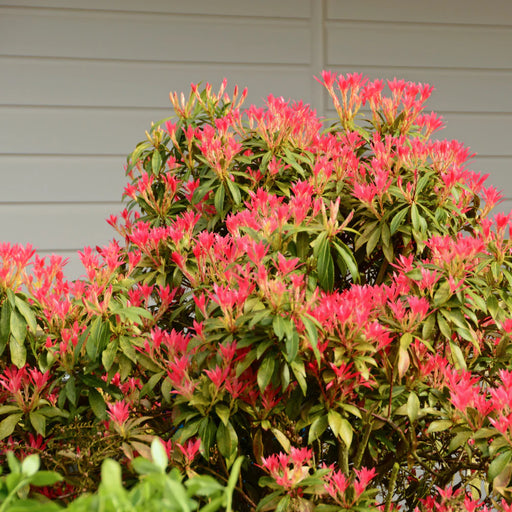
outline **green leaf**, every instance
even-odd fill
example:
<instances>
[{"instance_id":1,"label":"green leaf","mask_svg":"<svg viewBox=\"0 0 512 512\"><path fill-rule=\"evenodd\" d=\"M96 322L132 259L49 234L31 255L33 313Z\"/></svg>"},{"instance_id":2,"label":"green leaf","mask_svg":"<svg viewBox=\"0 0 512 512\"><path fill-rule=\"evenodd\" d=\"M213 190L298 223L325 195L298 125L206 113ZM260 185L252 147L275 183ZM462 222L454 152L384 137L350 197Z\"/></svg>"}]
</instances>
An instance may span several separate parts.
<instances>
[{"instance_id":1,"label":"green leaf","mask_svg":"<svg viewBox=\"0 0 512 512\"><path fill-rule=\"evenodd\" d=\"M323 415L316 418L312 423L309 430L308 439L308 445L320 437L327 428L328 424L328 415Z\"/></svg>"},{"instance_id":2,"label":"green leaf","mask_svg":"<svg viewBox=\"0 0 512 512\"><path fill-rule=\"evenodd\" d=\"M351 274L352 278L354 282L359 282L359 278L360 279L358 266L354 256L352 252L347 245L338 240L333 241L333 245L336 250L344 262L348 269Z\"/></svg>"},{"instance_id":3,"label":"green leaf","mask_svg":"<svg viewBox=\"0 0 512 512\"><path fill-rule=\"evenodd\" d=\"M441 332L446 338L451 339L452 335L452 331L449 325L440 313L438 312L436 316L438 325Z\"/></svg>"},{"instance_id":4,"label":"green leaf","mask_svg":"<svg viewBox=\"0 0 512 512\"><path fill-rule=\"evenodd\" d=\"M307 390L306 374L305 369L304 362L299 359L298 360L292 361L290 365L299 385L304 396L306 396Z\"/></svg>"},{"instance_id":5,"label":"green leaf","mask_svg":"<svg viewBox=\"0 0 512 512\"><path fill-rule=\"evenodd\" d=\"M202 419L199 423L199 437L201 438L202 446L206 460L207 458L207 461L210 455L210 450L213 446L216 435L217 428L214 422L207 417Z\"/></svg>"},{"instance_id":6,"label":"green leaf","mask_svg":"<svg viewBox=\"0 0 512 512\"><path fill-rule=\"evenodd\" d=\"M113 341L108 343L107 347L102 353L102 362L106 370L109 371L113 364L116 356L117 355L118 345L117 341Z\"/></svg>"},{"instance_id":7,"label":"green leaf","mask_svg":"<svg viewBox=\"0 0 512 512\"><path fill-rule=\"evenodd\" d=\"M30 411L29 416L30 421L32 425L36 431L38 433L42 436L45 437L46 422L46 417L41 414L35 411Z\"/></svg>"},{"instance_id":8,"label":"green leaf","mask_svg":"<svg viewBox=\"0 0 512 512\"><path fill-rule=\"evenodd\" d=\"M2 306L0 314L0 356L5 349L9 338L10 332L10 324L11 308L9 300L5 300Z\"/></svg>"},{"instance_id":9,"label":"green leaf","mask_svg":"<svg viewBox=\"0 0 512 512\"><path fill-rule=\"evenodd\" d=\"M459 448L466 443L473 433L470 431L464 431L457 433L450 442L450 444L448 450L450 453Z\"/></svg>"},{"instance_id":10,"label":"green leaf","mask_svg":"<svg viewBox=\"0 0 512 512\"><path fill-rule=\"evenodd\" d=\"M264 391L268 385L271 381L274 373L275 365L276 361L275 356L271 355L266 357L261 364L257 375L257 379L258 385L261 391Z\"/></svg>"},{"instance_id":11,"label":"green leaf","mask_svg":"<svg viewBox=\"0 0 512 512\"><path fill-rule=\"evenodd\" d=\"M294 328L290 335L287 335L285 346L286 350L286 358L288 362L294 361L297 356L299 345L299 336L297 331Z\"/></svg>"},{"instance_id":12,"label":"green leaf","mask_svg":"<svg viewBox=\"0 0 512 512\"><path fill-rule=\"evenodd\" d=\"M450 346L451 352L455 365L457 369L467 370L466 362L463 354L461 349L457 344L452 341L449 342Z\"/></svg>"},{"instance_id":13,"label":"green leaf","mask_svg":"<svg viewBox=\"0 0 512 512\"><path fill-rule=\"evenodd\" d=\"M450 288L449 281L444 281L439 287L436 291L433 298L435 306L440 306L444 304L452 295Z\"/></svg>"},{"instance_id":14,"label":"green leaf","mask_svg":"<svg viewBox=\"0 0 512 512\"><path fill-rule=\"evenodd\" d=\"M105 348L110 337L110 331L108 323L103 322L102 317L96 317L92 324L90 333L86 343L86 351L88 356L92 361L96 361L101 353Z\"/></svg>"},{"instance_id":15,"label":"green leaf","mask_svg":"<svg viewBox=\"0 0 512 512\"><path fill-rule=\"evenodd\" d=\"M366 247L366 252L367 256L370 256L377 244L380 239L381 234L381 230L380 225L375 227L375 232L374 230L368 240Z\"/></svg>"},{"instance_id":16,"label":"green leaf","mask_svg":"<svg viewBox=\"0 0 512 512\"><path fill-rule=\"evenodd\" d=\"M350 448L352 442L353 434L353 429L351 425L347 419L343 418L341 423L340 436L347 448Z\"/></svg>"},{"instance_id":17,"label":"green leaf","mask_svg":"<svg viewBox=\"0 0 512 512\"><path fill-rule=\"evenodd\" d=\"M225 182L227 185L234 202L236 206L237 205L241 203L241 197L239 187L233 182L228 178Z\"/></svg>"},{"instance_id":18,"label":"green leaf","mask_svg":"<svg viewBox=\"0 0 512 512\"><path fill-rule=\"evenodd\" d=\"M351 404L343 403L339 403L340 407L344 410L357 417L361 419L362 417L361 413L357 407Z\"/></svg>"},{"instance_id":19,"label":"green leaf","mask_svg":"<svg viewBox=\"0 0 512 512\"><path fill-rule=\"evenodd\" d=\"M154 464L161 469L162 473L166 470L169 462L167 454L163 444L161 440L157 438L154 438L151 444L151 454Z\"/></svg>"},{"instance_id":20,"label":"green leaf","mask_svg":"<svg viewBox=\"0 0 512 512\"><path fill-rule=\"evenodd\" d=\"M25 365L26 361L26 357L27 353L26 348L23 343L24 342L20 343L11 335L9 346L11 360L14 365L21 369Z\"/></svg>"},{"instance_id":21,"label":"green leaf","mask_svg":"<svg viewBox=\"0 0 512 512\"><path fill-rule=\"evenodd\" d=\"M151 392L163 376L166 373L163 371L159 371L161 372L156 373L150 377L150 379L145 383L140 392L140 396L144 396Z\"/></svg>"},{"instance_id":22,"label":"green leaf","mask_svg":"<svg viewBox=\"0 0 512 512\"><path fill-rule=\"evenodd\" d=\"M12 412L19 411L21 410L19 406L15 405L3 405L1 406L0 407L0 414L7 414Z\"/></svg>"},{"instance_id":23,"label":"green leaf","mask_svg":"<svg viewBox=\"0 0 512 512\"><path fill-rule=\"evenodd\" d=\"M161 473L158 467L150 461L144 458L140 457L136 457L131 463L133 470L140 475L146 475L154 473Z\"/></svg>"},{"instance_id":24,"label":"green leaf","mask_svg":"<svg viewBox=\"0 0 512 512\"><path fill-rule=\"evenodd\" d=\"M275 333L279 340L282 340L285 334L286 328L286 322L284 318L280 315L275 315L273 321L272 326Z\"/></svg>"},{"instance_id":25,"label":"green leaf","mask_svg":"<svg viewBox=\"0 0 512 512\"><path fill-rule=\"evenodd\" d=\"M34 485L37 487L44 487L48 485L53 485L65 479L60 475L54 471L38 471L30 480L30 485Z\"/></svg>"},{"instance_id":26,"label":"green leaf","mask_svg":"<svg viewBox=\"0 0 512 512\"><path fill-rule=\"evenodd\" d=\"M421 221L420 220L421 217L418 211L418 209L416 203L411 204L411 218L413 227L415 231L420 232Z\"/></svg>"},{"instance_id":27,"label":"green leaf","mask_svg":"<svg viewBox=\"0 0 512 512\"><path fill-rule=\"evenodd\" d=\"M27 329L27 324L25 320L21 314L15 309L11 311L10 320L10 329L12 335L21 346L24 342L26 337Z\"/></svg>"},{"instance_id":28,"label":"green leaf","mask_svg":"<svg viewBox=\"0 0 512 512\"><path fill-rule=\"evenodd\" d=\"M224 185L221 183L217 189L217 190L214 197L214 203L216 210L218 214L222 214L224 209L225 191Z\"/></svg>"},{"instance_id":29,"label":"green leaf","mask_svg":"<svg viewBox=\"0 0 512 512\"><path fill-rule=\"evenodd\" d=\"M127 336L120 336L119 341L121 350L129 359L135 363L137 362L137 355L136 351L135 346L131 338Z\"/></svg>"},{"instance_id":30,"label":"green leaf","mask_svg":"<svg viewBox=\"0 0 512 512\"><path fill-rule=\"evenodd\" d=\"M226 426L223 423L219 424L216 434L217 443L220 453L227 459L231 458L237 450L238 442L238 437L235 430L229 421Z\"/></svg>"},{"instance_id":31,"label":"green leaf","mask_svg":"<svg viewBox=\"0 0 512 512\"><path fill-rule=\"evenodd\" d=\"M5 438L12 434L16 426L23 416L22 412L21 413L13 414L8 416L0 422L0 440Z\"/></svg>"},{"instance_id":32,"label":"green leaf","mask_svg":"<svg viewBox=\"0 0 512 512\"><path fill-rule=\"evenodd\" d=\"M512 458L512 453L511 449L501 453L493 460L489 466L488 473L488 480L491 482L497 477L499 476L501 472L505 470L506 466L508 465Z\"/></svg>"},{"instance_id":33,"label":"green leaf","mask_svg":"<svg viewBox=\"0 0 512 512\"><path fill-rule=\"evenodd\" d=\"M451 428L453 424L451 420L436 420L431 423L428 428L428 433L442 432L447 430Z\"/></svg>"},{"instance_id":34,"label":"green leaf","mask_svg":"<svg viewBox=\"0 0 512 512\"><path fill-rule=\"evenodd\" d=\"M409 205L398 212L393 218L391 222L389 227L390 233L390 235L394 235L402 223L409 211Z\"/></svg>"},{"instance_id":35,"label":"green leaf","mask_svg":"<svg viewBox=\"0 0 512 512\"><path fill-rule=\"evenodd\" d=\"M17 310L19 311L26 321L27 325L28 325L31 332L35 334L37 327L37 322L36 317L30 305L24 301L18 296L16 296L15 301Z\"/></svg>"},{"instance_id":36,"label":"green leaf","mask_svg":"<svg viewBox=\"0 0 512 512\"><path fill-rule=\"evenodd\" d=\"M412 337L410 333L406 333L401 336L400 345L398 349L398 355L397 368L399 377L402 378L407 371L410 365L410 358L408 350L409 345L412 341Z\"/></svg>"},{"instance_id":37,"label":"green leaf","mask_svg":"<svg viewBox=\"0 0 512 512\"><path fill-rule=\"evenodd\" d=\"M73 406L76 406L77 402L77 398L75 382L75 376L71 375L64 386L67 398Z\"/></svg>"},{"instance_id":38,"label":"green leaf","mask_svg":"<svg viewBox=\"0 0 512 512\"><path fill-rule=\"evenodd\" d=\"M88 397L90 405L95 415L98 419L102 420L106 418L106 405L104 400L101 394L94 388L90 388Z\"/></svg>"},{"instance_id":39,"label":"green leaf","mask_svg":"<svg viewBox=\"0 0 512 512\"><path fill-rule=\"evenodd\" d=\"M499 304L498 300L494 295L490 295L487 299L487 306L488 310L493 318L494 319L496 320L498 316L499 309Z\"/></svg>"},{"instance_id":40,"label":"green leaf","mask_svg":"<svg viewBox=\"0 0 512 512\"><path fill-rule=\"evenodd\" d=\"M36 474L39 469L40 465L40 459L38 453L29 455L22 461L21 470L24 475L30 477Z\"/></svg>"},{"instance_id":41,"label":"green leaf","mask_svg":"<svg viewBox=\"0 0 512 512\"><path fill-rule=\"evenodd\" d=\"M390 229L387 223L383 222L381 225L381 240L383 245L386 246L390 246L391 244L391 236Z\"/></svg>"},{"instance_id":42,"label":"green leaf","mask_svg":"<svg viewBox=\"0 0 512 512\"><path fill-rule=\"evenodd\" d=\"M153 152L151 164L152 170L152 171L155 176L159 174L162 162L162 159L160 154L158 150L156 150Z\"/></svg>"},{"instance_id":43,"label":"green leaf","mask_svg":"<svg viewBox=\"0 0 512 512\"><path fill-rule=\"evenodd\" d=\"M36 486L51 486L58 482L63 481L63 478L58 472L42 470L40 471L31 478L30 484Z\"/></svg>"},{"instance_id":44,"label":"green leaf","mask_svg":"<svg viewBox=\"0 0 512 512\"><path fill-rule=\"evenodd\" d=\"M328 420L329 426L331 429L333 433L337 438L340 437L342 426L342 422L343 418L336 410L332 409L328 411Z\"/></svg>"},{"instance_id":45,"label":"green leaf","mask_svg":"<svg viewBox=\"0 0 512 512\"><path fill-rule=\"evenodd\" d=\"M318 348L318 334L317 329L313 320L310 316L302 315L301 318L302 321L306 330L307 338L310 343L314 353L317 363L319 363L321 355Z\"/></svg>"},{"instance_id":46,"label":"green leaf","mask_svg":"<svg viewBox=\"0 0 512 512\"><path fill-rule=\"evenodd\" d=\"M289 453L291 448L290 440L288 438L282 431L276 428L272 427L271 430L277 440L281 445L287 453Z\"/></svg>"},{"instance_id":47,"label":"green leaf","mask_svg":"<svg viewBox=\"0 0 512 512\"><path fill-rule=\"evenodd\" d=\"M102 464L101 469L101 487L105 489L108 493L116 495L123 491L121 466L118 462L111 459L105 459Z\"/></svg>"},{"instance_id":48,"label":"green leaf","mask_svg":"<svg viewBox=\"0 0 512 512\"><path fill-rule=\"evenodd\" d=\"M304 231L297 232L296 241L297 255L302 262L306 259L310 249L310 241L308 233Z\"/></svg>"},{"instance_id":49,"label":"green leaf","mask_svg":"<svg viewBox=\"0 0 512 512\"><path fill-rule=\"evenodd\" d=\"M244 458L243 456L239 456L234 463L231 469L231 471L226 488L226 512L232 512L232 496L237 483L239 478L242 463Z\"/></svg>"},{"instance_id":50,"label":"green leaf","mask_svg":"<svg viewBox=\"0 0 512 512\"><path fill-rule=\"evenodd\" d=\"M420 402L418 396L412 391L409 395L407 403L407 414L411 422L414 423L418 418L420 407Z\"/></svg>"},{"instance_id":51,"label":"green leaf","mask_svg":"<svg viewBox=\"0 0 512 512\"><path fill-rule=\"evenodd\" d=\"M229 421L230 415L230 409L226 405L222 403L218 403L215 407L215 410L218 416L221 420L224 425L226 426Z\"/></svg>"},{"instance_id":52,"label":"green leaf","mask_svg":"<svg viewBox=\"0 0 512 512\"><path fill-rule=\"evenodd\" d=\"M329 240L325 238L321 242L318 251L317 271L319 282L322 288L327 291L331 291L334 285L334 263L332 257Z\"/></svg>"}]
</instances>

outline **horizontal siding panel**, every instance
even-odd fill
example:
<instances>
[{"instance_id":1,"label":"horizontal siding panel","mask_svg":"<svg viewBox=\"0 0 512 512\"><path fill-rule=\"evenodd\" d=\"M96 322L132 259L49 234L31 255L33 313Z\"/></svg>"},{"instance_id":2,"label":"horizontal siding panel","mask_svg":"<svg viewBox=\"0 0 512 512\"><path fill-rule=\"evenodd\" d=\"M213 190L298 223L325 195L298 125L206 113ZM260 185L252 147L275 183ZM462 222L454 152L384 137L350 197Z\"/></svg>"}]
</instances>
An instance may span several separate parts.
<instances>
[{"instance_id":1,"label":"horizontal siding panel","mask_svg":"<svg viewBox=\"0 0 512 512\"><path fill-rule=\"evenodd\" d=\"M512 63L509 50L512 46L512 30L501 27L477 27L399 24L394 23L338 22L328 22L326 33L326 61L328 66L364 66L368 65L422 67L467 68L499 68L512 69Z\"/></svg>"},{"instance_id":2,"label":"horizontal siding panel","mask_svg":"<svg viewBox=\"0 0 512 512\"><path fill-rule=\"evenodd\" d=\"M469 70L417 69L366 67L354 67L346 68L334 67L333 70L343 74L356 72L361 73L372 80L377 79L391 80L395 78L416 82L427 83L434 86L434 91L426 106L426 110L462 112L468 111L477 112L503 112L512 113L512 71L496 71L490 70L483 72Z\"/></svg>"},{"instance_id":3,"label":"horizontal siding panel","mask_svg":"<svg viewBox=\"0 0 512 512\"><path fill-rule=\"evenodd\" d=\"M310 17L310 0L260 0L256 2L252 0L186 0L155 0L142 4L140 0L89 0L85 2L81 0L0 0L0 6L6 6L46 8L55 8L101 10L147 12L177 14L200 14L232 16L257 16L306 18Z\"/></svg>"},{"instance_id":4,"label":"horizontal siding panel","mask_svg":"<svg viewBox=\"0 0 512 512\"><path fill-rule=\"evenodd\" d=\"M129 179L125 175L123 167L125 159L118 157L17 156L10 156L0 155L0 173L2 186L0 188L0 203L27 202L49 203L66 202L115 202L120 200L125 186Z\"/></svg>"},{"instance_id":5,"label":"horizontal siding panel","mask_svg":"<svg viewBox=\"0 0 512 512\"><path fill-rule=\"evenodd\" d=\"M292 63L309 63L310 54L308 22L304 21L241 19L234 22L221 17L195 17L175 15L136 14L78 11L53 11L30 9L0 8L0 55L13 55L105 59L165 61Z\"/></svg>"},{"instance_id":6,"label":"horizontal siding panel","mask_svg":"<svg viewBox=\"0 0 512 512\"><path fill-rule=\"evenodd\" d=\"M72 251L87 246L103 245L116 236L116 232L104 221L113 213L119 213L122 209L121 203L110 203L108 204L55 204L51 205L27 204L0 204L0 215L2 219L0 230L0 241L13 243L32 244L35 249L50 251L55 249Z\"/></svg>"},{"instance_id":7,"label":"horizontal siding panel","mask_svg":"<svg viewBox=\"0 0 512 512\"><path fill-rule=\"evenodd\" d=\"M477 157L470 163L469 168L484 175L489 173L489 176L486 182L486 186L493 186L502 191L505 197L512 198L512 156L507 158L493 158Z\"/></svg>"},{"instance_id":8,"label":"horizontal siding panel","mask_svg":"<svg viewBox=\"0 0 512 512\"><path fill-rule=\"evenodd\" d=\"M145 138L145 132L150 126L151 121L156 121L170 115L170 110L129 110L62 108L0 107L0 147L3 153L18 154L105 155L126 155L132 151L136 144Z\"/></svg>"},{"instance_id":9,"label":"horizontal siding panel","mask_svg":"<svg viewBox=\"0 0 512 512\"><path fill-rule=\"evenodd\" d=\"M125 155L132 151L135 145L144 138L144 133L152 120L158 120L170 114L168 111L120 110L113 109L37 108L18 108L0 107L0 146L5 154L51 154L74 155L92 154L97 155ZM448 113L444 118L447 128L438 133L440 138L454 138L462 141L481 155L512 156L512 150L510 145L512 125L512 114L505 115L493 114L470 114ZM326 117L335 117L335 112L329 110Z\"/></svg>"},{"instance_id":10,"label":"horizontal siding panel","mask_svg":"<svg viewBox=\"0 0 512 512\"><path fill-rule=\"evenodd\" d=\"M512 24L512 3L505 0L456 0L430 0L426 2L395 0L360 0L353 2L344 2L340 0L327 0L327 18L341 20L365 20L403 22L438 23L469 24L490 24L495 25Z\"/></svg>"},{"instance_id":11,"label":"horizontal siding panel","mask_svg":"<svg viewBox=\"0 0 512 512\"><path fill-rule=\"evenodd\" d=\"M510 143L512 136L512 114L504 115L491 114L485 115L479 115L450 113L443 116L446 124L446 128L439 132L438 138L447 139L455 139L460 141L471 148L472 151L482 156L512 156L512 147Z\"/></svg>"},{"instance_id":12,"label":"horizontal siding panel","mask_svg":"<svg viewBox=\"0 0 512 512\"><path fill-rule=\"evenodd\" d=\"M250 66L237 65L193 64L175 64L132 62L75 61L66 59L0 57L0 104L27 105L98 106L124 107L129 106L160 108L170 108L169 91L189 92L191 82L210 82L216 90L224 78L228 79L228 93L237 84L241 87L249 87L247 103L261 103L261 99L269 94L310 101L311 93L310 71L308 67L254 65Z\"/></svg>"},{"instance_id":13,"label":"horizontal siding panel","mask_svg":"<svg viewBox=\"0 0 512 512\"><path fill-rule=\"evenodd\" d=\"M446 139L453 139L458 140L471 148L472 153L477 153L480 157L491 156L512 157L512 147L510 143L512 136L512 114L507 115L489 114L470 114L454 113L444 114L441 112L446 127L435 134L434 137L441 140ZM326 117L332 119L337 119L337 113L333 110L327 110Z\"/></svg>"}]
</instances>

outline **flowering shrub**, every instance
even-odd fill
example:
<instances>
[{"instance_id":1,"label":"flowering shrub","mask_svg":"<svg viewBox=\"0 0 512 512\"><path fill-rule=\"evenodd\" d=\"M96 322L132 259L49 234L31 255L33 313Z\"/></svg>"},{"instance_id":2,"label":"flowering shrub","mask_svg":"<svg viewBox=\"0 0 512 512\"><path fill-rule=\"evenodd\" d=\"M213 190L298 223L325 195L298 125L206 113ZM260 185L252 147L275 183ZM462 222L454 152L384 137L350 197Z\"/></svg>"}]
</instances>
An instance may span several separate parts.
<instances>
[{"instance_id":1,"label":"flowering shrub","mask_svg":"<svg viewBox=\"0 0 512 512\"><path fill-rule=\"evenodd\" d=\"M0 245L0 429L1 453L10 450L21 458L38 453L44 470L60 472L66 485L45 490L47 496L65 502L97 487L104 458L117 459L129 484L137 470L136 455L151 457L150 443L157 435L164 442L169 464L190 478L208 474L225 483L240 455L244 457L232 499L235 510L316 510L323 512L354 510L510 510L512 498L512 385L511 215L489 215L502 196L468 168L469 150L459 142L432 139L442 120L423 111L432 87L397 80L372 82L356 74L344 76L324 72L319 80L331 97L339 118L324 124L308 106L269 96L265 107L241 109L246 92L192 88L189 97L170 94L175 116L152 127L128 159L127 210L108 219L120 240L79 253L85 269L84 279L65 281L60 258L40 259L30 247Z\"/></svg>"}]
</instances>

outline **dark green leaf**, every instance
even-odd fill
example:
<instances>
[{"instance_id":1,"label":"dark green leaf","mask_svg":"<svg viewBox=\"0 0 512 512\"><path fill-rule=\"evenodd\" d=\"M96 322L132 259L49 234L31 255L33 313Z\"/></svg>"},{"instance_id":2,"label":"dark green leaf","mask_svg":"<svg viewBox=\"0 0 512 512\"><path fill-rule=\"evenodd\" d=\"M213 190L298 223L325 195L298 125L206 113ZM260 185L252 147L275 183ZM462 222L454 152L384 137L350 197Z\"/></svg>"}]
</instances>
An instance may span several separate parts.
<instances>
[{"instance_id":1,"label":"dark green leaf","mask_svg":"<svg viewBox=\"0 0 512 512\"><path fill-rule=\"evenodd\" d=\"M275 366L276 361L275 356L271 355L265 358L262 362L258 371L257 378L258 385L261 391L264 391L268 385L271 381L273 377Z\"/></svg>"},{"instance_id":2,"label":"dark green leaf","mask_svg":"<svg viewBox=\"0 0 512 512\"><path fill-rule=\"evenodd\" d=\"M216 436L217 440L217 444L220 452L225 458L231 458L234 453L236 453L237 448L238 444L238 437L233 427L229 421L226 426L222 423L218 425Z\"/></svg>"},{"instance_id":3,"label":"dark green leaf","mask_svg":"<svg viewBox=\"0 0 512 512\"><path fill-rule=\"evenodd\" d=\"M319 282L323 289L327 291L331 291L334 285L334 263L332 258L329 240L325 238L321 241L318 251L318 255L317 270Z\"/></svg>"},{"instance_id":4,"label":"dark green leaf","mask_svg":"<svg viewBox=\"0 0 512 512\"><path fill-rule=\"evenodd\" d=\"M23 345L26 337L27 329L27 324L25 320L21 314L15 309L11 311L10 320L10 328L12 336L16 339L20 345Z\"/></svg>"},{"instance_id":5,"label":"dark green leaf","mask_svg":"<svg viewBox=\"0 0 512 512\"><path fill-rule=\"evenodd\" d=\"M89 403L95 415L98 419L102 420L106 418L106 405L103 396L94 388L90 388L89 393L88 400L89 398Z\"/></svg>"},{"instance_id":6,"label":"dark green leaf","mask_svg":"<svg viewBox=\"0 0 512 512\"><path fill-rule=\"evenodd\" d=\"M0 356L5 349L10 333L10 324L11 308L9 300L5 300L2 306L0 314Z\"/></svg>"},{"instance_id":7,"label":"dark green leaf","mask_svg":"<svg viewBox=\"0 0 512 512\"><path fill-rule=\"evenodd\" d=\"M92 361L96 361L106 346L110 337L110 329L107 323L103 321L101 317L96 317L92 323L89 337L86 343L86 351L88 356Z\"/></svg>"},{"instance_id":8,"label":"dark green leaf","mask_svg":"<svg viewBox=\"0 0 512 512\"><path fill-rule=\"evenodd\" d=\"M225 182L227 185L234 202L236 206L237 205L241 203L241 199L240 190L238 186L228 178Z\"/></svg>"},{"instance_id":9,"label":"dark green leaf","mask_svg":"<svg viewBox=\"0 0 512 512\"><path fill-rule=\"evenodd\" d=\"M218 214L222 215L224 207L225 192L224 185L221 183L217 189L214 199L214 204Z\"/></svg>"},{"instance_id":10,"label":"dark green leaf","mask_svg":"<svg viewBox=\"0 0 512 512\"><path fill-rule=\"evenodd\" d=\"M347 245L340 241L338 240L333 242L334 247L346 265L351 274L352 278L354 282L359 282L359 278L360 279L358 266L355 258L352 252Z\"/></svg>"}]
</instances>

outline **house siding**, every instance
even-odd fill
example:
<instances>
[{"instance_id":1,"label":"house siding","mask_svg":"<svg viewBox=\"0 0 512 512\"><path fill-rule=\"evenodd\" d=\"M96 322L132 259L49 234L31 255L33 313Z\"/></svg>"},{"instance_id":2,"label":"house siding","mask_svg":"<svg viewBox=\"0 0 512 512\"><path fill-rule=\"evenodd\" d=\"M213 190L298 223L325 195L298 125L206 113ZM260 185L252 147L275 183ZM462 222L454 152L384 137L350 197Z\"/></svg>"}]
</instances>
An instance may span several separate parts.
<instances>
[{"instance_id":1,"label":"house siding","mask_svg":"<svg viewBox=\"0 0 512 512\"><path fill-rule=\"evenodd\" d=\"M225 76L231 85L249 86L249 102L260 104L268 93L310 101L320 115L332 116L326 96L312 77L325 67L341 72L362 72L373 78L402 78L434 84L436 90L428 107L441 113L448 127L439 136L460 139L478 153L472 168L490 174L490 182L504 190L508 199L501 207L502 211L512 206L511 150L512 120L512 6L500 1L461 0L422 2L362 0L257 0L154 0L142 9L138 0L0 0L0 189L1 241L31 243L45 253L56 252L71 258L68 274L75 278L80 272L76 251L86 245L104 244L115 234L103 219L121 209L120 196L126 180L123 170L124 157L141 138L151 121L169 116L169 90L187 91L191 82L206 81L217 85Z\"/></svg>"}]
</instances>

